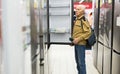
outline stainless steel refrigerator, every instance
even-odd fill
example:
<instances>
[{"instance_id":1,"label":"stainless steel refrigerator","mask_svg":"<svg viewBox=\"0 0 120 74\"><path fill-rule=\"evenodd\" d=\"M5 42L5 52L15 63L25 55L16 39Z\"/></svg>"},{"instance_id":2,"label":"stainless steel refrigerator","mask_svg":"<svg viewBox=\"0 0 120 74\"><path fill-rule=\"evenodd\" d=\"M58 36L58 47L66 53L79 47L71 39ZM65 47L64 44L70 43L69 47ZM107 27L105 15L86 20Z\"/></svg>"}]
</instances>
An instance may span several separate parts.
<instances>
[{"instance_id":1,"label":"stainless steel refrigerator","mask_svg":"<svg viewBox=\"0 0 120 74\"><path fill-rule=\"evenodd\" d=\"M113 50L112 63L112 74L120 74L120 0L115 0L114 4L115 2L114 7L114 19L113 32Z\"/></svg>"},{"instance_id":2,"label":"stainless steel refrigerator","mask_svg":"<svg viewBox=\"0 0 120 74\"><path fill-rule=\"evenodd\" d=\"M112 38L111 39L112 31L112 1L104 0L100 0L100 8L99 12L100 10L99 15L99 24L98 39L98 50L97 65L98 71L102 74L110 74L111 70L111 61L112 53L111 55L112 48L111 50L112 44L111 46Z\"/></svg>"}]
</instances>

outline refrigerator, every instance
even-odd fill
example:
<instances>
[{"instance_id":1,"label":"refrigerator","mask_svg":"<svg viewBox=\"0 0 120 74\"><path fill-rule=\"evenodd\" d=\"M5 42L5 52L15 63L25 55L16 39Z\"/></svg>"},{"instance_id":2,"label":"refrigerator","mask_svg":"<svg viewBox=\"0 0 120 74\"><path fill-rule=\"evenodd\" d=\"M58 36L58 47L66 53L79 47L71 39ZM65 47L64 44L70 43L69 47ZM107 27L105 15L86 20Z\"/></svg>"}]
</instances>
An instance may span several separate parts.
<instances>
[{"instance_id":1,"label":"refrigerator","mask_svg":"<svg viewBox=\"0 0 120 74\"><path fill-rule=\"evenodd\" d=\"M104 44L104 8L102 6L104 4L104 0L100 0L100 6L98 7L99 8L99 13L98 13L98 16L99 16L99 24L98 24L98 54L97 54L97 68L100 74L102 74L103 73L103 57L104 56L103 53L104 53L104 45L103 44ZM99 2L98 2L99 3ZM99 4L98 5L99 5ZM96 16L97 16L97 15Z\"/></svg>"},{"instance_id":2,"label":"refrigerator","mask_svg":"<svg viewBox=\"0 0 120 74\"><path fill-rule=\"evenodd\" d=\"M112 61L112 74L120 74L120 8L119 10L120 6L120 0L115 0L114 4L115 2L114 7L114 19L113 32L113 51L112 54L113 52Z\"/></svg>"},{"instance_id":3,"label":"refrigerator","mask_svg":"<svg viewBox=\"0 0 120 74\"><path fill-rule=\"evenodd\" d=\"M40 51L38 43L39 44L40 43L39 38L39 23L40 25L39 16L39 10L37 5L35 6L34 4L36 3L35 0L31 0L30 3L30 11L28 16L30 17L30 38L31 42L30 40L31 44L30 42L31 46L31 70L32 74L38 74L38 72L37 72L39 68L38 69L39 65L38 64L40 59L39 56L40 56L39 51Z\"/></svg>"},{"instance_id":4,"label":"refrigerator","mask_svg":"<svg viewBox=\"0 0 120 74\"><path fill-rule=\"evenodd\" d=\"M113 18L112 13L112 1L104 0L100 0L100 6L99 21L99 25L98 40L98 54L97 65L98 71L102 74L110 74L111 70L111 56L112 58L111 50L112 52L111 48L112 44L111 46L112 38L111 39L112 34L112 16Z\"/></svg>"},{"instance_id":5,"label":"refrigerator","mask_svg":"<svg viewBox=\"0 0 120 74\"><path fill-rule=\"evenodd\" d=\"M113 9L112 8L112 0L111 2L107 1L106 1L103 6L104 8L104 20L103 18L104 22L104 41L103 46L104 44L104 50L103 55L104 53L103 62L103 74L110 74L111 70L111 61L112 53L111 55L112 48L111 50L112 45L111 47L112 41L112 16L113 18L112 13Z\"/></svg>"}]
</instances>

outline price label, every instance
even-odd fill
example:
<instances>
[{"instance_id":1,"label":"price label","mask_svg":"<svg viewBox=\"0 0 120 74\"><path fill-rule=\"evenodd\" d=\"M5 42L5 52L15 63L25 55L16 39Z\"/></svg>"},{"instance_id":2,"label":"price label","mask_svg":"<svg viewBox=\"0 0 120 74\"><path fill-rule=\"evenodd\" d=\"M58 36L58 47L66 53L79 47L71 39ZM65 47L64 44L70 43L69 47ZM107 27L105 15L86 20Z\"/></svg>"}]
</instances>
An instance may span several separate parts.
<instances>
[{"instance_id":1,"label":"price label","mask_svg":"<svg viewBox=\"0 0 120 74\"><path fill-rule=\"evenodd\" d=\"M116 25L116 26L120 26L120 15L118 18L117 16Z\"/></svg>"}]
</instances>

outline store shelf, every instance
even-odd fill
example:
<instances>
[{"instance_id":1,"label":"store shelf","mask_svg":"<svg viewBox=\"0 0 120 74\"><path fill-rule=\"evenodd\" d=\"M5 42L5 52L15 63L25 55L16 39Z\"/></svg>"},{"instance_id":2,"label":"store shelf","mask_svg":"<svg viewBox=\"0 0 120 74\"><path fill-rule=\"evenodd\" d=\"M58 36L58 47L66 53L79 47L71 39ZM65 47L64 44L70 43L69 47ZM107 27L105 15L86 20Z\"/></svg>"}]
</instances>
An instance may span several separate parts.
<instances>
[{"instance_id":1,"label":"store shelf","mask_svg":"<svg viewBox=\"0 0 120 74\"><path fill-rule=\"evenodd\" d=\"M70 29L62 28L51 28L50 31L50 33L58 33L56 34L61 33L69 33L70 31Z\"/></svg>"},{"instance_id":2,"label":"store shelf","mask_svg":"<svg viewBox=\"0 0 120 74\"><path fill-rule=\"evenodd\" d=\"M49 7L52 8L63 8L70 7L70 4L66 4L62 3L64 4L49 4Z\"/></svg>"},{"instance_id":3,"label":"store shelf","mask_svg":"<svg viewBox=\"0 0 120 74\"><path fill-rule=\"evenodd\" d=\"M62 13L64 14L58 13L49 13L50 16L70 16L70 13Z\"/></svg>"}]
</instances>

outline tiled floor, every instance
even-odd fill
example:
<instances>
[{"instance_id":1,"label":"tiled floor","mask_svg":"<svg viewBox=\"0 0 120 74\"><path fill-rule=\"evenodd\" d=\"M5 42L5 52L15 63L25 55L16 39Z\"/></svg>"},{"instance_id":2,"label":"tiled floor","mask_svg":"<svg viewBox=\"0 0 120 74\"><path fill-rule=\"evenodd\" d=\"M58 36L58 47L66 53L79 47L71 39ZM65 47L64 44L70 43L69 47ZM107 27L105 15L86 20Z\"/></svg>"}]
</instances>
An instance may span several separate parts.
<instances>
[{"instance_id":1,"label":"tiled floor","mask_svg":"<svg viewBox=\"0 0 120 74\"><path fill-rule=\"evenodd\" d=\"M49 50L47 51L49 52L45 52L45 59L44 63L45 61L44 67L45 69L44 74L77 74L76 65L74 57L74 48L73 46L65 45L51 45ZM87 70L87 74L99 74L93 65L93 63L92 52L90 51L86 51L86 60ZM31 60L30 62L31 58L30 60L31 54L30 56L31 51L30 53L30 48L28 48L25 52L25 59L24 57L25 61L25 74L32 74L31 69ZM40 74L40 72L37 72L37 74ZM36 65L39 66L39 64Z\"/></svg>"},{"instance_id":2,"label":"tiled floor","mask_svg":"<svg viewBox=\"0 0 120 74\"><path fill-rule=\"evenodd\" d=\"M45 62L45 74L49 74L47 73L52 74L77 74L76 65L74 57L74 48L73 46L65 45L51 45L51 46L45 59L46 59ZM87 74L99 74L93 65L92 53L89 49L87 52L86 50L86 60L87 70Z\"/></svg>"}]
</instances>

